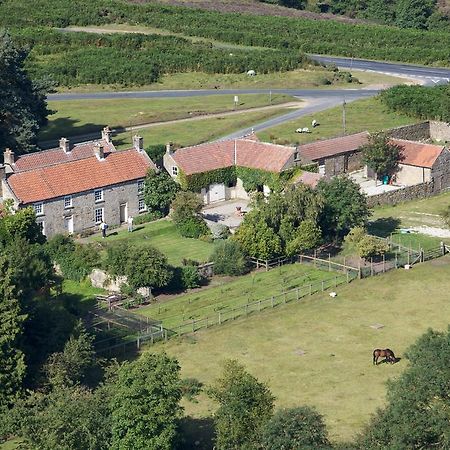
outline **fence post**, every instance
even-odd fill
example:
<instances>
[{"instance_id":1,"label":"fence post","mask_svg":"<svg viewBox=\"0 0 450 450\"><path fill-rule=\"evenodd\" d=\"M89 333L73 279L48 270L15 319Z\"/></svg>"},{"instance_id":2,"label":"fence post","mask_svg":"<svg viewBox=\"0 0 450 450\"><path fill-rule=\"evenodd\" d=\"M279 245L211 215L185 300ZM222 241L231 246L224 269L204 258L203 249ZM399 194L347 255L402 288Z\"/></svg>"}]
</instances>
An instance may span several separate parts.
<instances>
[{"instance_id":1,"label":"fence post","mask_svg":"<svg viewBox=\"0 0 450 450\"><path fill-rule=\"evenodd\" d=\"M315 268L316 266L316 259L317 251L315 248L314 253L314 258L313 262Z\"/></svg>"},{"instance_id":2,"label":"fence post","mask_svg":"<svg viewBox=\"0 0 450 450\"><path fill-rule=\"evenodd\" d=\"M360 279L362 278L361 265L361 258L359 258L358 263L358 278Z\"/></svg>"},{"instance_id":3,"label":"fence post","mask_svg":"<svg viewBox=\"0 0 450 450\"><path fill-rule=\"evenodd\" d=\"M206 328L208 328L208 317L206 317Z\"/></svg>"},{"instance_id":4,"label":"fence post","mask_svg":"<svg viewBox=\"0 0 450 450\"><path fill-rule=\"evenodd\" d=\"M287 303L287 299L286 296L287 298L287 293L285 291L284 293L283 300L285 305Z\"/></svg>"},{"instance_id":5,"label":"fence post","mask_svg":"<svg viewBox=\"0 0 450 450\"><path fill-rule=\"evenodd\" d=\"M153 330L151 333L151 343L154 344L154 339Z\"/></svg>"},{"instance_id":6,"label":"fence post","mask_svg":"<svg viewBox=\"0 0 450 450\"><path fill-rule=\"evenodd\" d=\"M408 265L410 265L411 250L412 249L408 249Z\"/></svg>"},{"instance_id":7,"label":"fence post","mask_svg":"<svg viewBox=\"0 0 450 450\"><path fill-rule=\"evenodd\" d=\"M373 257L371 257L370 268L371 266L371 276L373 276Z\"/></svg>"},{"instance_id":8,"label":"fence post","mask_svg":"<svg viewBox=\"0 0 450 450\"><path fill-rule=\"evenodd\" d=\"M137 337L136 345L137 343L137 349L141 348L140 347L140 339L141 338Z\"/></svg>"},{"instance_id":9,"label":"fence post","mask_svg":"<svg viewBox=\"0 0 450 450\"><path fill-rule=\"evenodd\" d=\"M300 261L298 262L302 263L303 261L303 256L301 253L299 256Z\"/></svg>"},{"instance_id":10,"label":"fence post","mask_svg":"<svg viewBox=\"0 0 450 450\"><path fill-rule=\"evenodd\" d=\"M271 299L271 305L273 309L274 306L274 296L272 296Z\"/></svg>"},{"instance_id":11,"label":"fence post","mask_svg":"<svg viewBox=\"0 0 450 450\"><path fill-rule=\"evenodd\" d=\"M385 271L385 254L383 254L383 274Z\"/></svg>"},{"instance_id":12,"label":"fence post","mask_svg":"<svg viewBox=\"0 0 450 450\"><path fill-rule=\"evenodd\" d=\"M267 259L265 264L266 268L266 272L270 271L269 270L269 263Z\"/></svg>"},{"instance_id":13,"label":"fence post","mask_svg":"<svg viewBox=\"0 0 450 450\"><path fill-rule=\"evenodd\" d=\"M261 300L259 300L258 305L258 310L260 313L261 309Z\"/></svg>"},{"instance_id":14,"label":"fence post","mask_svg":"<svg viewBox=\"0 0 450 450\"><path fill-rule=\"evenodd\" d=\"M395 254L395 267L397 270L398 266L398 254L396 249Z\"/></svg>"},{"instance_id":15,"label":"fence post","mask_svg":"<svg viewBox=\"0 0 450 450\"><path fill-rule=\"evenodd\" d=\"M346 273L347 283L349 283L349 272L346 268Z\"/></svg>"},{"instance_id":16,"label":"fence post","mask_svg":"<svg viewBox=\"0 0 450 450\"><path fill-rule=\"evenodd\" d=\"M310 288L309 291L309 295L312 295L312 284L310 284L309 287Z\"/></svg>"},{"instance_id":17,"label":"fence post","mask_svg":"<svg viewBox=\"0 0 450 450\"><path fill-rule=\"evenodd\" d=\"M321 283L322 287L322 293L324 290L324 281L323 279Z\"/></svg>"},{"instance_id":18,"label":"fence post","mask_svg":"<svg viewBox=\"0 0 450 450\"><path fill-rule=\"evenodd\" d=\"M218 320L219 326L222 322L221 321L221 313L219 310L218 316Z\"/></svg>"},{"instance_id":19,"label":"fence post","mask_svg":"<svg viewBox=\"0 0 450 450\"><path fill-rule=\"evenodd\" d=\"M328 256L329 270L330 272L331 270L331 256L329 252Z\"/></svg>"},{"instance_id":20,"label":"fence post","mask_svg":"<svg viewBox=\"0 0 450 450\"><path fill-rule=\"evenodd\" d=\"M245 314L248 315L248 304L246 304L245 307Z\"/></svg>"},{"instance_id":21,"label":"fence post","mask_svg":"<svg viewBox=\"0 0 450 450\"><path fill-rule=\"evenodd\" d=\"M167 333L167 329L165 329L164 332L164 338L166 342L168 339Z\"/></svg>"},{"instance_id":22,"label":"fence post","mask_svg":"<svg viewBox=\"0 0 450 450\"><path fill-rule=\"evenodd\" d=\"M337 274L335 277L335 284L334 285L336 289L337 286Z\"/></svg>"},{"instance_id":23,"label":"fence post","mask_svg":"<svg viewBox=\"0 0 450 450\"><path fill-rule=\"evenodd\" d=\"M298 302L299 299L299 289L297 286L296 291L296 298Z\"/></svg>"}]
</instances>

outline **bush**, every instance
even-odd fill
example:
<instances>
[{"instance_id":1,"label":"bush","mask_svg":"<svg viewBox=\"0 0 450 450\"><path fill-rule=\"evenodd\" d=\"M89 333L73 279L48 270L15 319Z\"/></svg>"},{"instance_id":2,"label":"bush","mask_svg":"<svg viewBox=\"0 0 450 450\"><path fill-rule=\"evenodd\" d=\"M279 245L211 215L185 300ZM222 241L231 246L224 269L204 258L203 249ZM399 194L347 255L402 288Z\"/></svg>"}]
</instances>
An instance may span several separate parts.
<instances>
[{"instance_id":1,"label":"bush","mask_svg":"<svg viewBox=\"0 0 450 450\"><path fill-rule=\"evenodd\" d=\"M180 233L183 237L190 238L199 238L200 236L204 236L209 234L209 229L206 224L204 220L199 217L190 217L180 222L176 223L177 228Z\"/></svg>"},{"instance_id":2,"label":"bush","mask_svg":"<svg viewBox=\"0 0 450 450\"><path fill-rule=\"evenodd\" d=\"M147 213L138 215L133 218L133 223L134 225L138 225L151 222L159 219L162 218L162 214L157 211L153 211Z\"/></svg>"},{"instance_id":3,"label":"bush","mask_svg":"<svg viewBox=\"0 0 450 450\"><path fill-rule=\"evenodd\" d=\"M355 246L359 256L363 258L367 258L376 256L380 256L388 251L388 247L386 243L382 240L374 236L368 235L363 227L353 227L345 238L345 242Z\"/></svg>"},{"instance_id":4,"label":"bush","mask_svg":"<svg viewBox=\"0 0 450 450\"><path fill-rule=\"evenodd\" d=\"M233 276L241 275L247 271L246 259L239 243L234 240L226 240L217 244L211 257L211 261L214 262L214 274L221 274Z\"/></svg>"},{"instance_id":5,"label":"bush","mask_svg":"<svg viewBox=\"0 0 450 450\"><path fill-rule=\"evenodd\" d=\"M200 286L202 281L202 277L199 273L197 268L194 266L189 265L181 267L181 282L184 289L190 289L195 288Z\"/></svg>"},{"instance_id":6,"label":"bush","mask_svg":"<svg viewBox=\"0 0 450 450\"><path fill-rule=\"evenodd\" d=\"M227 239L231 234L229 227L223 224L217 224L213 227L212 231L212 235L214 239Z\"/></svg>"}]
</instances>

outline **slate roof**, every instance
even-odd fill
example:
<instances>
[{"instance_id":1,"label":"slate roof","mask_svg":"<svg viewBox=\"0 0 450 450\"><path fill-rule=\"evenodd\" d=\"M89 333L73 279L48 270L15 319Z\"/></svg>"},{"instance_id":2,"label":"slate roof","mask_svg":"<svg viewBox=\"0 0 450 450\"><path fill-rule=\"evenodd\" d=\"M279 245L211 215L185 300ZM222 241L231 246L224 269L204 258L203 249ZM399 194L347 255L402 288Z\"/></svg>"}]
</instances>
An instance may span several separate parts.
<instances>
[{"instance_id":1,"label":"slate roof","mask_svg":"<svg viewBox=\"0 0 450 450\"><path fill-rule=\"evenodd\" d=\"M300 157L311 161L315 161L343 154L357 150L360 147L368 143L369 132L362 132L355 134L349 135L330 139L313 142L308 144L300 145L298 149Z\"/></svg>"},{"instance_id":2,"label":"slate roof","mask_svg":"<svg viewBox=\"0 0 450 450\"><path fill-rule=\"evenodd\" d=\"M149 168L155 166L147 155L134 149L108 152L103 160L98 160L91 151L91 156L87 156L87 150L81 150L72 160L64 161L64 157L56 152L52 153L42 152L20 158L18 161L25 159L29 170L24 170L25 164L21 165L22 169L8 176L7 182L18 199L24 204L36 202L104 187L144 178ZM36 162L36 168L31 168L31 160ZM46 153L43 157L42 153Z\"/></svg>"},{"instance_id":3,"label":"slate roof","mask_svg":"<svg viewBox=\"0 0 450 450\"><path fill-rule=\"evenodd\" d=\"M271 172L281 172L289 161L295 151L294 147L290 147L260 142L249 139L239 139L233 140L216 142L178 149L172 156L177 165L186 175L190 175L227 167L238 166L264 170Z\"/></svg>"},{"instance_id":4,"label":"slate roof","mask_svg":"<svg viewBox=\"0 0 450 450\"><path fill-rule=\"evenodd\" d=\"M434 145L398 139L391 139L391 142L402 147L403 161L402 159L401 164L417 166L420 167L431 168L441 153L444 149L444 146Z\"/></svg>"}]
</instances>

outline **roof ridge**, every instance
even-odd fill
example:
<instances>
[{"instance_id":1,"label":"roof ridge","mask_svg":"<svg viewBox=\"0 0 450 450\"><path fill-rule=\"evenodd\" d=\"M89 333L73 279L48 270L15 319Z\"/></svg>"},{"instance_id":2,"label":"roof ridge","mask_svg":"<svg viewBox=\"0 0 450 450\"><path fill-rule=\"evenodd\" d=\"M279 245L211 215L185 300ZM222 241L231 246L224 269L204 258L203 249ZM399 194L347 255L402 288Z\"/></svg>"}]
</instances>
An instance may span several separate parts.
<instances>
[{"instance_id":1,"label":"roof ridge","mask_svg":"<svg viewBox=\"0 0 450 450\"><path fill-rule=\"evenodd\" d=\"M418 141L406 139L396 138L391 138L391 140L394 140L403 142L407 142L415 144L432 146L434 147L445 148L445 145L436 144L432 143L429 143Z\"/></svg>"}]
</instances>

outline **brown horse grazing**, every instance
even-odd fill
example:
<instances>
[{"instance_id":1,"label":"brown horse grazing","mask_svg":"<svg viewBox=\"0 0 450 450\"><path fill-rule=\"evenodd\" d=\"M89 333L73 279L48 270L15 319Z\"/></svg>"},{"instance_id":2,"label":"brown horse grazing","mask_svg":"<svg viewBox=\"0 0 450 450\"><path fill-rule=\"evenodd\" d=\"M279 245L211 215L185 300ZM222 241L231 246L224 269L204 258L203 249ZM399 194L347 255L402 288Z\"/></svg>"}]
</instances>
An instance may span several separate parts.
<instances>
[{"instance_id":1,"label":"brown horse grazing","mask_svg":"<svg viewBox=\"0 0 450 450\"><path fill-rule=\"evenodd\" d=\"M384 357L386 362L390 362L392 364L396 362L396 358L393 351L389 349L375 349L373 352L373 364L377 365L378 363L378 359Z\"/></svg>"}]
</instances>

